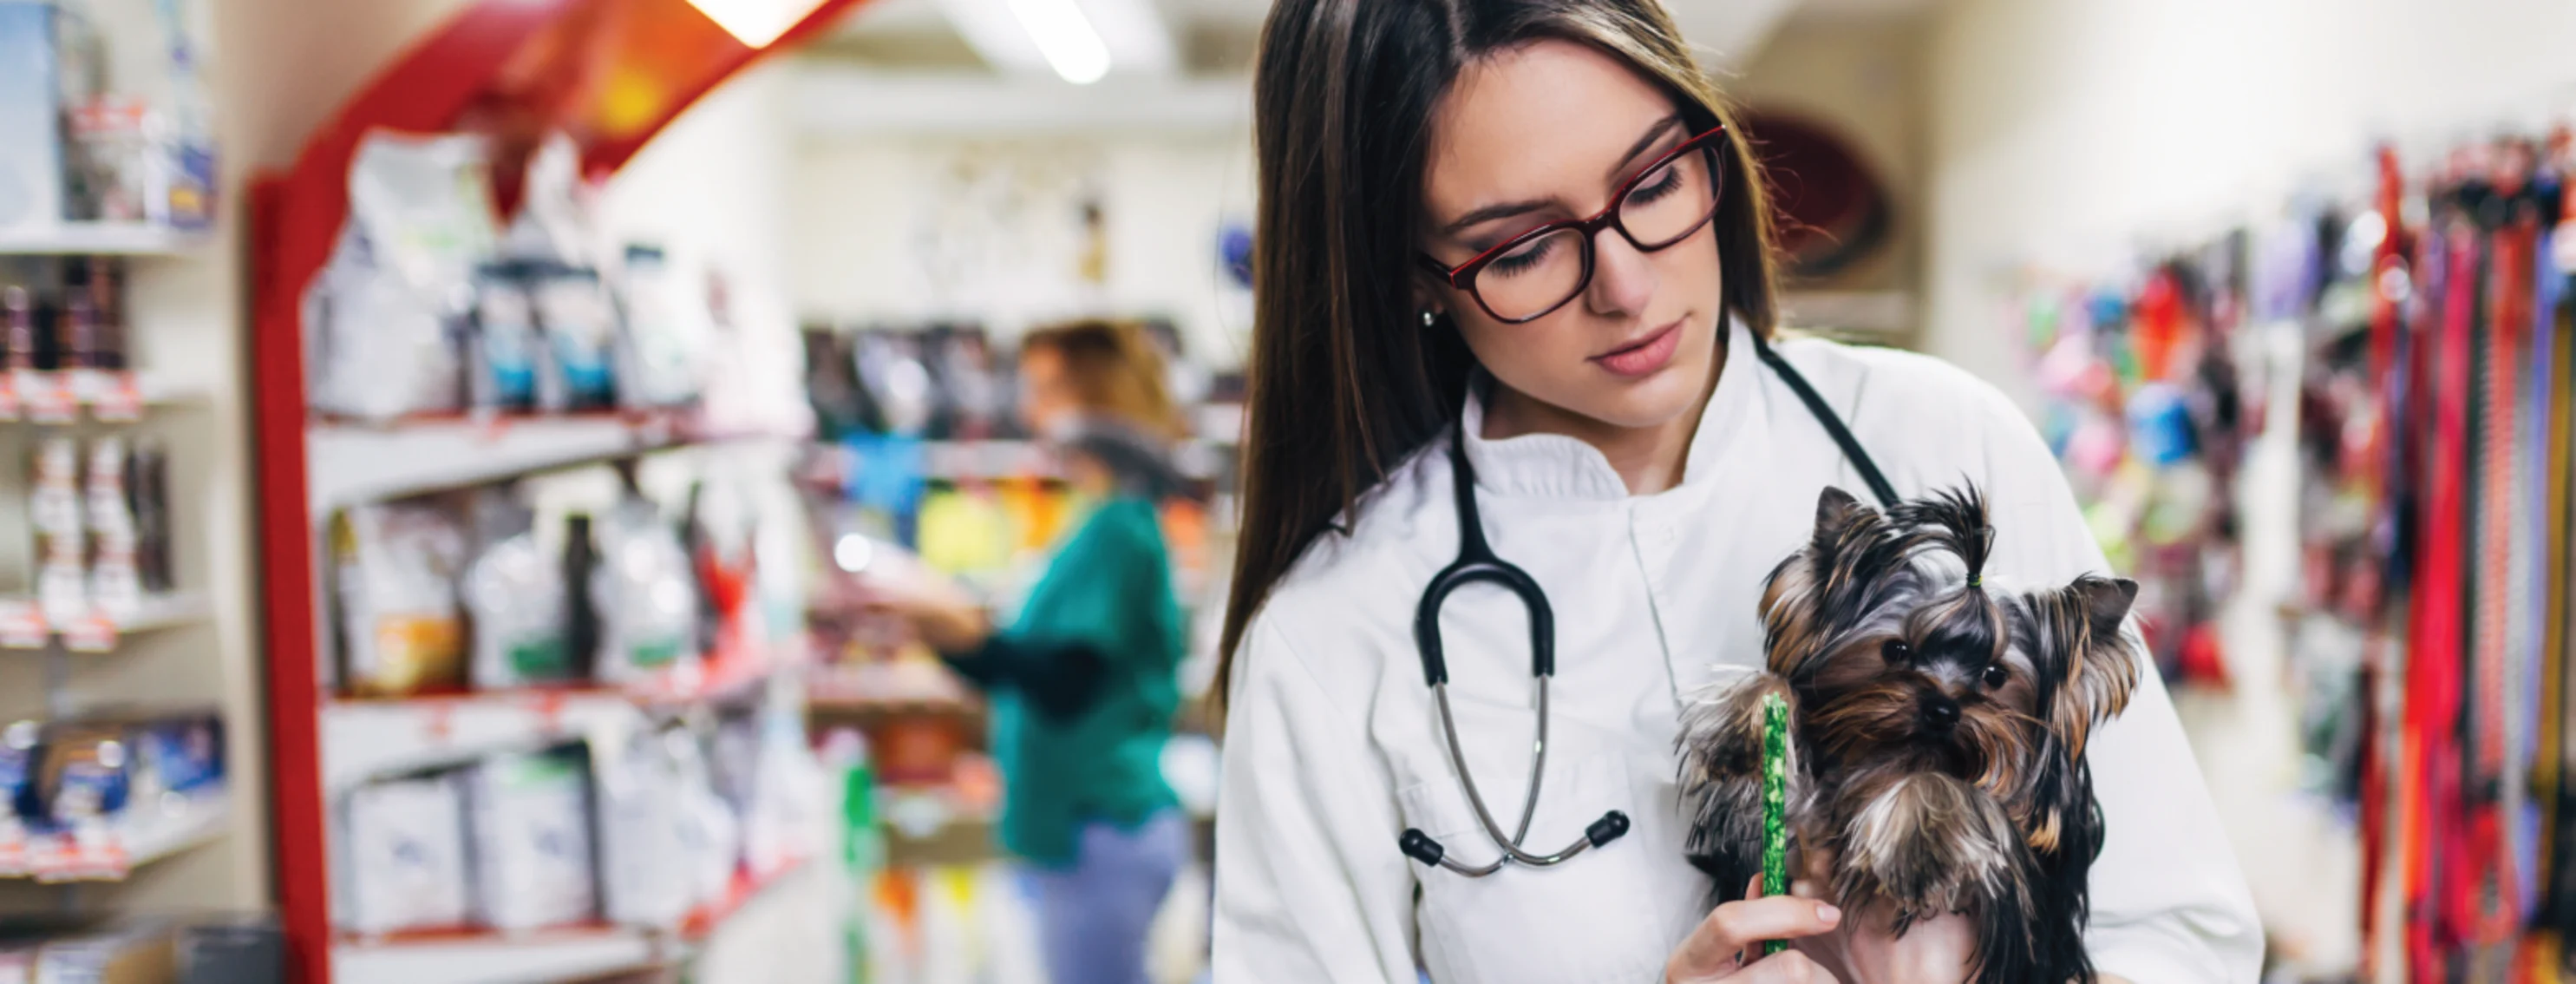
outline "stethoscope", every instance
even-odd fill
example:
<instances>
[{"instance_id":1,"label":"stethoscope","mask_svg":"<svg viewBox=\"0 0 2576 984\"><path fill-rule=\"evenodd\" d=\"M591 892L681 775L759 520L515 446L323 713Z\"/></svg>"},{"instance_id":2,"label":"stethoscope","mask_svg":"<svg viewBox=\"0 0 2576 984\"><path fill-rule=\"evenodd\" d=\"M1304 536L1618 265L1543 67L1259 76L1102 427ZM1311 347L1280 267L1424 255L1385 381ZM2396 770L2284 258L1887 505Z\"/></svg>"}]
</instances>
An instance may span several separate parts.
<instances>
[{"instance_id":1,"label":"stethoscope","mask_svg":"<svg viewBox=\"0 0 2576 984\"><path fill-rule=\"evenodd\" d=\"M1432 579L1418 605L1413 630L1427 682L1436 700L1447 753L1480 825L1501 851L1493 861L1473 866L1449 857L1445 846L1415 827L1406 829L1398 839L1402 852L1413 859L1471 877L1486 877L1513 863L1540 868L1555 866L1626 835L1632 823L1624 812L1612 809L1588 826L1580 839L1553 854L1532 853L1523 847L1539 798L1547 749L1550 684L1554 670L1552 610L1544 592L1525 571L1493 553L1482 531L1462 419L1449 448L1461 541L1457 557ZM1527 610L1537 699L1533 761L1519 821L1508 836L1484 800L1464 758L1446 689L1448 678L1439 626L1439 610L1449 595L1466 584L1495 583L1518 597ZM1837 414L1800 373L1779 356L1758 333L1750 335L1757 359L1777 373L1830 435L1880 502L1891 507L1896 501L1895 491Z\"/></svg>"}]
</instances>

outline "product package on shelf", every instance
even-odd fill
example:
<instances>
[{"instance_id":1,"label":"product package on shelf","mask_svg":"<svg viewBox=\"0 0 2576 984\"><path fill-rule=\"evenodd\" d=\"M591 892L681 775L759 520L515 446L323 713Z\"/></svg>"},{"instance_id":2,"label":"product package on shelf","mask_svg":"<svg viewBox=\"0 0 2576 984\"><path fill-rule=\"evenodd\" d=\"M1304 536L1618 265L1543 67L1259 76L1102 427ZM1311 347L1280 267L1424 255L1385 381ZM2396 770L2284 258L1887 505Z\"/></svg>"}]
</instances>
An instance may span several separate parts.
<instances>
[{"instance_id":1,"label":"product package on shelf","mask_svg":"<svg viewBox=\"0 0 2576 984\"><path fill-rule=\"evenodd\" d=\"M465 534L456 518L441 506L425 502L359 505L335 517L331 529L331 559L343 665L341 678L344 688L365 695L390 696L461 687L467 676L466 630L456 582L469 552Z\"/></svg>"},{"instance_id":2,"label":"product package on shelf","mask_svg":"<svg viewBox=\"0 0 2576 984\"><path fill-rule=\"evenodd\" d=\"M70 155L63 123L66 111L95 96L99 83L95 35L90 24L72 9L54 3L0 3L0 185L18 189L0 204L0 232L48 228L80 216L69 180Z\"/></svg>"},{"instance_id":3,"label":"product package on shelf","mask_svg":"<svg viewBox=\"0 0 2576 984\"><path fill-rule=\"evenodd\" d=\"M364 935L465 926L473 908L463 780L453 772L371 784L351 792L339 809L338 856L333 863L335 916L341 928Z\"/></svg>"},{"instance_id":4,"label":"product package on shelf","mask_svg":"<svg viewBox=\"0 0 2576 984\"><path fill-rule=\"evenodd\" d=\"M500 489L486 489L473 499L481 551L465 570L460 591L470 618L472 656L470 674L475 689L494 690L574 680L582 673L573 646L565 568L561 553L548 553L536 537L534 513Z\"/></svg>"},{"instance_id":5,"label":"product package on shelf","mask_svg":"<svg viewBox=\"0 0 2576 984\"><path fill-rule=\"evenodd\" d=\"M697 832L712 805L712 792L684 786L680 757L697 753L674 746L695 741L685 729L638 729L613 742L592 744L593 796L598 811L599 877L603 917L614 923L666 928L679 926L700 896L693 853L708 839Z\"/></svg>"},{"instance_id":6,"label":"product package on shelf","mask_svg":"<svg viewBox=\"0 0 2576 984\"><path fill-rule=\"evenodd\" d=\"M350 170L350 220L308 303L308 403L325 414L380 420L411 414L457 410L463 397L463 367L458 344L470 311L475 270L494 256L498 236L490 206L488 149L482 139L465 136L426 137L376 133L364 141Z\"/></svg>"},{"instance_id":7,"label":"product package on shelf","mask_svg":"<svg viewBox=\"0 0 2576 984\"><path fill-rule=\"evenodd\" d=\"M588 921L597 916L587 772L581 759L570 753L502 754L480 762L465 774L474 871L475 913L481 925L509 932Z\"/></svg>"},{"instance_id":8,"label":"product package on shelf","mask_svg":"<svg viewBox=\"0 0 2576 984\"><path fill-rule=\"evenodd\" d=\"M599 680L630 685L654 679L687 680L696 678L701 669L698 636L699 603L690 556L652 502L632 496L598 518L593 531L599 546L599 565L590 572L587 588L598 626L598 648L593 664Z\"/></svg>"},{"instance_id":9,"label":"product package on shelf","mask_svg":"<svg viewBox=\"0 0 2576 984\"><path fill-rule=\"evenodd\" d=\"M197 837L224 814L226 789L221 721L211 713L104 709L56 722L17 721L0 731L0 787L8 790L7 817L0 821L0 875L25 875L59 881L123 878L140 854L176 848Z\"/></svg>"},{"instance_id":10,"label":"product package on shelf","mask_svg":"<svg viewBox=\"0 0 2576 984\"><path fill-rule=\"evenodd\" d=\"M0 257L0 371L0 420L25 419L48 424L68 424L78 420L84 408L99 421L122 422L139 419L143 401L130 356L123 261L108 256L46 256L42 257Z\"/></svg>"}]
</instances>

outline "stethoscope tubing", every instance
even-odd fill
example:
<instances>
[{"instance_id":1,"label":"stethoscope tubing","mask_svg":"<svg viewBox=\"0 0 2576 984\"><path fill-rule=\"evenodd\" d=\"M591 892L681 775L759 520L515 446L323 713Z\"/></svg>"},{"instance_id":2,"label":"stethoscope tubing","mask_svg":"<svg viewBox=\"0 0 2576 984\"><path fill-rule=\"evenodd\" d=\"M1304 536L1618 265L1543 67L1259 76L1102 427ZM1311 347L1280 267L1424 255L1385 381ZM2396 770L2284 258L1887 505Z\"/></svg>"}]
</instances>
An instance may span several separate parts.
<instances>
[{"instance_id":1,"label":"stethoscope tubing","mask_svg":"<svg viewBox=\"0 0 2576 984\"><path fill-rule=\"evenodd\" d=\"M1535 854L1523 848L1543 783L1548 740L1550 682L1553 675L1552 619L1545 595L1525 572L1494 555L1484 539L1474 497L1472 472L1465 454L1463 419L1452 441L1453 479L1461 528L1460 555L1426 593L1416 617L1416 633L1427 681L1435 696L1447 756L1482 827L1500 850L1486 865L1469 865L1449 856L1444 847L1418 829L1405 829L1398 845L1407 856L1470 877L1485 877L1512 863L1538 868L1555 866L1626 834L1630 820L1616 809L1602 815L1574 844L1551 854ZM1493 581L1519 595L1532 616L1536 719L1531 771L1520 819L1508 838L1482 797L1464 755L1447 691L1447 673L1437 626L1439 606L1450 590L1469 580ZM1880 502L1892 506L1896 500L1894 490L1839 416L1805 378L1756 334L1751 345L1757 358L1779 375L1841 450Z\"/></svg>"}]
</instances>

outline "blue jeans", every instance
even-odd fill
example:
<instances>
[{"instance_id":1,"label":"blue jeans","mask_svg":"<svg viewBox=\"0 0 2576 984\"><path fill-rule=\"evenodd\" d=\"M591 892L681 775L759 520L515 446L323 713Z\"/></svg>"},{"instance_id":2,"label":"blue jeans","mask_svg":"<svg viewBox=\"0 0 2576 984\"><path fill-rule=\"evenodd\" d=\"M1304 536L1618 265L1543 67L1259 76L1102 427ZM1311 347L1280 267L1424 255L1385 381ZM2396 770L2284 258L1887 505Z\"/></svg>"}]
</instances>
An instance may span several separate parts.
<instances>
[{"instance_id":1,"label":"blue jeans","mask_svg":"<svg viewBox=\"0 0 2576 984\"><path fill-rule=\"evenodd\" d=\"M1075 862L1068 868L1028 868L1027 877L1036 890L1040 942L1052 984L1147 984L1146 949L1148 931L1187 853L1188 826L1179 811L1165 810L1132 829L1100 821L1087 822L1079 832Z\"/></svg>"}]
</instances>

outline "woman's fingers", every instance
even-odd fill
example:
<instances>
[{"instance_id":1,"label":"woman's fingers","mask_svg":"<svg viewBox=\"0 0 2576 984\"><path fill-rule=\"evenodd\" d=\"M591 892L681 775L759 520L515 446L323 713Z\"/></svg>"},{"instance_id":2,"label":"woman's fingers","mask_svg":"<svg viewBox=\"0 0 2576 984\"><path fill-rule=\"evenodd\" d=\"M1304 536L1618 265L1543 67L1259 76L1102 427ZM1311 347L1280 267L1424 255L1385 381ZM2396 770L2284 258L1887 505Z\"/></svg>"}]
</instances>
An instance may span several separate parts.
<instances>
[{"instance_id":1,"label":"woman's fingers","mask_svg":"<svg viewBox=\"0 0 2576 984\"><path fill-rule=\"evenodd\" d=\"M1782 963L1782 968L1763 973L1807 974L1814 965L1803 956L1785 952L1750 964L1741 961L1747 949L1764 941L1797 939L1833 931L1842 916L1832 905L1792 897L1752 898L1760 890L1758 877L1748 889L1748 899L1721 905L1710 913L1668 960L1666 979L1671 984L1707 981L1767 981L1775 978L1741 976L1786 957L1796 958ZM1783 982L1830 981L1830 976L1802 977L1776 977Z\"/></svg>"}]
</instances>

